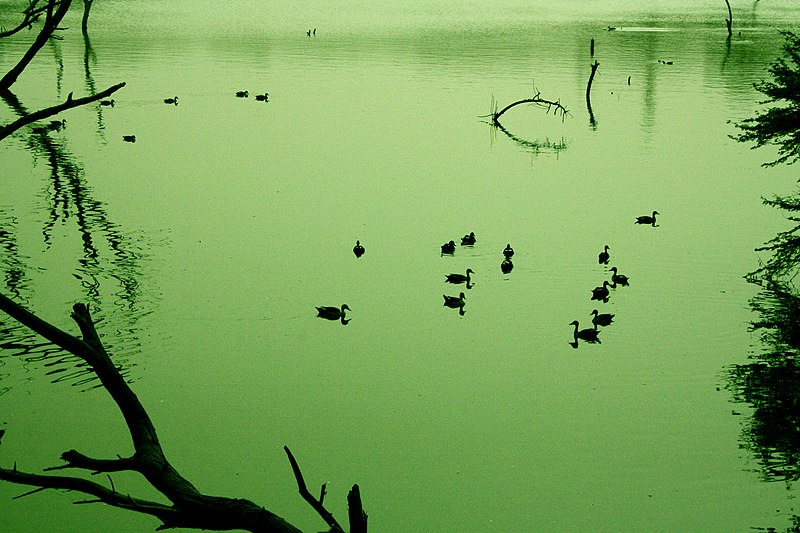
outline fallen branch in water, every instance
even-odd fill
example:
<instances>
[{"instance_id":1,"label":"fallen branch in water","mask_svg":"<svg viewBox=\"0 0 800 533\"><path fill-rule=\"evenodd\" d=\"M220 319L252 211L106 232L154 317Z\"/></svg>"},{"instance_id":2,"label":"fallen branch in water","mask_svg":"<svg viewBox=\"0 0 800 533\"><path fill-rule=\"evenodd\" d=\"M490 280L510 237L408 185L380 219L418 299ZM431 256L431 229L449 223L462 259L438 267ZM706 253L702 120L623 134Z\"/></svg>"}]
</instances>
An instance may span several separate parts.
<instances>
[{"instance_id":1,"label":"fallen branch in water","mask_svg":"<svg viewBox=\"0 0 800 533\"><path fill-rule=\"evenodd\" d=\"M31 113L5 126L0 127L0 140L1 140L28 124L56 115L61 112L72 108L81 106L107 97L126 85L125 82L121 82L95 95L74 99L71 92L66 101L60 104Z\"/></svg>"},{"instance_id":2,"label":"fallen branch in water","mask_svg":"<svg viewBox=\"0 0 800 533\"><path fill-rule=\"evenodd\" d=\"M535 94L531 97L516 101L509 104L500 110L499 111L495 110L489 115L494 125L499 125L499 118L510 109L516 106L524 104L532 104L538 107L546 109L547 113L553 112L561 115L562 121L570 112L558 101L553 101L542 98L540 91L535 89Z\"/></svg>"}]
</instances>

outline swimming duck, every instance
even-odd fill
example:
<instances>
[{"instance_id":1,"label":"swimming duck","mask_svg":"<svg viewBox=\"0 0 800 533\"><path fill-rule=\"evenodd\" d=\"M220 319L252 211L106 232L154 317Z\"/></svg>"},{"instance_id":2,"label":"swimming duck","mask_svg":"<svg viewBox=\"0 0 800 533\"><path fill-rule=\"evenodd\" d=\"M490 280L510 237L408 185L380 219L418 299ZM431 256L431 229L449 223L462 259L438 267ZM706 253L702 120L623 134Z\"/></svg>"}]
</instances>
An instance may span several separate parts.
<instances>
[{"instance_id":1,"label":"swimming duck","mask_svg":"<svg viewBox=\"0 0 800 533\"><path fill-rule=\"evenodd\" d=\"M607 326L611 324L613 319L615 315L606 313L599 314L597 309L592 311L591 315L593 315L592 322L596 330L598 326Z\"/></svg>"},{"instance_id":2,"label":"swimming duck","mask_svg":"<svg viewBox=\"0 0 800 533\"><path fill-rule=\"evenodd\" d=\"M589 343L601 343L598 337L599 331L596 329L590 328L579 330L579 322L576 320L568 324L574 326L574 330L573 335L576 343L579 339L583 340Z\"/></svg>"},{"instance_id":3,"label":"swimming duck","mask_svg":"<svg viewBox=\"0 0 800 533\"><path fill-rule=\"evenodd\" d=\"M514 254L514 251L508 243L506 247L503 251L503 255L507 258L511 258Z\"/></svg>"},{"instance_id":4,"label":"swimming duck","mask_svg":"<svg viewBox=\"0 0 800 533\"><path fill-rule=\"evenodd\" d=\"M102 100L99 102L101 106L107 106L114 107L115 105L115 100L113 99L109 99L107 100Z\"/></svg>"},{"instance_id":5,"label":"swimming duck","mask_svg":"<svg viewBox=\"0 0 800 533\"><path fill-rule=\"evenodd\" d=\"M458 297L453 296L443 295L444 299L444 304L442 305L452 308L462 308L465 304L465 293L462 291Z\"/></svg>"},{"instance_id":6,"label":"swimming duck","mask_svg":"<svg viewBox=\"0 0 800 533\"><path fill-rule=\"evenodd\" d=\"M365 252L365 248L361 245L359 240L357 240L356 244L353 249L353 253L355 254L357 258L360 258Z\"/></svg>"},{"instance_id":7,"label":"swimming duck","mask_svg":"<svg viewBox=\"0 0 800 533\"><path fill-rule=\"evenodd\" d=\"M324 318L330 320L335 320L344 319L345 315L345 311L349 311L350 309L347 304L344 304L339 308L331 306L318 306L316 307L319 317Z\"/></svg>"},{"instance_id":8,"label":"swimming duck","mask_svg":"<svg viewBox=\"0 0 800 533\"><path fill-rule=\"evenodd\" d=\"M510 258L505 258L501 264L501 271L505 274L507 274L511 272L513 268L513 264Z\"/></svg>"},{"instance_id":9,"label":"swimming duck","mask_svg":"<svg viewBox=\"0 0 800 533\"><path fill-rule=\"evenodd\" d=\"M469 286L471 280L469 275L475 272L471 269L469 267L466 271L466 275L456 273L452 274L446 274L446 280L447 282L456 284L465 283Z\"/></svg>"},{"instance_id":10,"label":"swimming duck","mask_svg":"<svg viewBox=\"0 0 800 533\"><path fill-rule=\"evenodd\" d=\"M178 103L178 96L175 96L171 98L167 98L163 100L165 104L172 104L177 105Z\"/></svg>"},{"instance_id":11,"label":"swimming duck","mask_svg":"<svg viewBox=\"0 0 800 533\"><path fill-rule=\"evenodd\" d=\"M134 135L123 135L123 141L132 143L136 142L136 136Z\"/></svg>"},{"instance_id":12,"label":"swimming duck","mask_svg":"<svg viewBox=\"0 0 800 533\"><path fill-rule=\"evenodd\" d=\"M608 252L610 246L606 245L604 247L604 251L600 252L598 257L599 263L600 264L608 264L608 263L610 256Z\"/></svg>"},{"instance_id":13,"label":"swimming duck","mask_svg":"<svg viewBox=\"0 0 800 533\"><path fill-rule=\"evenodd\" d=\"M476 238L474 232L470 232L470 234L464 236L461 240L461 244L464 245L474 245L476 242Z\"/></svg>"},{"instance_id":14,"label":"swimming duck","mask_svg":"<svg viewBox=\"0 0 800 533\"><path fill-rule=\"evenodd\" d=\"M265 101L265 102L269 100L269 93L265 92L262 96L261 94L255 95L255 99L258 101Z\"/></svg>"},{"instance_id":15,"label":"swimming duck","mask_svg":"<svg viewBox=\"0 0 800 533\"><path fill-rule=\"evenodd\" d=\"M646 215L642 216L638 216L635 223L637 224L652 225L654 228L656 225L656 215L659 214L657 211L653 211L651 216Z\"/></svg>"},{"instance_id":16,"label":"swimming duck","mask_svg":"<svg viewBox=\"0 0 800 533\"><path fill-rule=\"evenodd\" d=\"M608 281L604 281L602 286L592 289L592 296L591 300L601 300L605 302L608 300L609 293L608 286L610 285Z\"/></svg>"},{"instance_id":17,"label":"swimming duck","mask_svg":"<svg viewBox=\"0 0 800 533\"><path fill-rule=\"evenodd\" d=\"M456 245L455 244L453 240L452 240L447 243L443 244L441 247L441 253L450 255L454 254Z\"/></svg>"},{"instance_id":18,"label":"swimming duck","mask_svg":"<svg viewBox=\"0 0 800 533\"><path fill-rule=\"evenodd\" d=\"M245 98L247 98L249 95L249 91L247 90L243 90L245 91L238 91L235 93L236 97Z\"/></svg>"},{"instance_id":19,"label":"swimming duck","mask_svg":"<svg viewBox=\"0 0 800 533\"><path fill-rule=\"evenodd\" d=\"M65 127L66 125L66 120L64 119L62 120L54 120L49 122L47 126L50 130L58 131Z\"/></svg>"},{"instance_id":20,"label":"swimming duck","mask_svg":"<svg viewBox=\"0 0 800 533\"><path fill-rule=\"evenodd\" d=\"M611 280L614 286L618 284L624 286L629 286L629 278L622 274L617 274L617 267L611 267L610 270L613 274L612 275Z\"/></svg>"}]
</instances>

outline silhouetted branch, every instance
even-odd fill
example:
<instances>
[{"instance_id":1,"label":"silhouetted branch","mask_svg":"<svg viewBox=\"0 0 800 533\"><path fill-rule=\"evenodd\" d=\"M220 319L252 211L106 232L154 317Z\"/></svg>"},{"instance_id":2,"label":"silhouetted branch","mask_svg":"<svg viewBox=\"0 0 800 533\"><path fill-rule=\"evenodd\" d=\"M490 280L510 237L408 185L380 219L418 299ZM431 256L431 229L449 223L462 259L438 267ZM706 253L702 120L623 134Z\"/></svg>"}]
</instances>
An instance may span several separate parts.
<instances>
[{"instance_id":1,"label":"silhouetted branch","mask_svg":"<svg viewBox=\"0 0 800 533\"><path fill-rule=\"evenodd\" d=\"M495 125L499 124L499 118L508 110L518 105L525 104L532 104L546 109L548 113L552 110L555 114L560 114L563 120L569 112L559 101L552 101L541 98L541 94L537 89L533 97L516 101L506 106L499 111L495 111L490 114L492 121Z\"/></svg>"},{"instance_id":2,"label":"silhouetted branch","mask_svg":"<svg viewBox=\"0 0 800 533\"><path fill-rule=\"evenodd\" d=\"M585 98L586 98L587 111L588 111L590 118L590 123L594 126L595 121L592 109L590 95L592 83L598 67L599 67L599 62L595 60L591 67L591 71L587 85Z\"/></svg>"},{"instance_id":3,"label":"silhouetted branch","mask_svg":"<svg viewBox=\"0 0 800 533\"><path fill-rule=\"evenodd\" d=\"M47 7L36 7L40 0L33 0L29 6L23 11L23 19L18 26L9 30L0 31L0 38L7 37L12 35L27 27L28 29L32 29L32 25L39 20L39 18L47 9Z\"/></svg>"},{"instance_id":4,"label":"silhouetted branch","mask_svg":"<svg viewBox=\"0 0 800 533\"><path fill-rule=\"evenodd\" d=\"M361 499L359 486L355 484L348 494L348 508L350 529L350 533L367 533L367 515L364 511Z\"/></svg>"},{"instance_id":5,"label":"silhouetted branch","mask_svg":"<svg viewBox=\"0 0 800 533\"><path fill-rule=\"evenodd\" d=\"M90 11L94 0L84 0L84 9L82 19L82 24L81 26L83 35L86 36L88 35L88 20Z\"/></svg>"},{"instance_id":6,"label":"silhouetted branch","mask_svg":"<svg viewBox=\"0 0 800 533\"><path fill-rule=\"evenodd\" d=\"M303 499L310 504L313 509L317 512L330 527L330 531L336 533L344 533L344 531L332 514L324 507L323 503L325 492L325 485L323 485L321 491L319 499L314 498L308 490L298 463L292 453L287 446L283 446L289 460L298 485L298 490Z\"/></svg>"},{"instance_id":7,"label":"silhouetted branch","mask_svg":"<svg viewBox=\"0 0 800 533\"><path fill-rule=\"evenodd\" d=\"M49 0L45 7L46 16L45 21L40 32L20 61L0 79L0 91L7 91L47 41L59 29L58 25L64 17L70 6L72 0ZM53 9L56 4L59 7L54 11Z\"/></svg>"},{"instance_id":8,"label":"silhouetted branch","mask_svg":"<svg viewBox=\"0 0 800 533\"><path fill-rule=\"evenodd\" d=\"M73 99L71 92L65 102L51 107L36 111L0 128L0 140L1 140L27 124L53 116L63 111L103 99L125 86L125 82L121 82L97 94L81 98Z\"/></svg>"},{"instance_id":9,"label":"silhouetted branch","mask_svg":"<svg viewBox=\"0 0 800 533\"><path fill-rule=\"evenodd\" d=\"M732 13L731 6L729 0L725 0L727 7L729 15L729 16L726 20L727 29L728 33L728 39L730 39L732 35Z\"/></svg>"}]
</instances>

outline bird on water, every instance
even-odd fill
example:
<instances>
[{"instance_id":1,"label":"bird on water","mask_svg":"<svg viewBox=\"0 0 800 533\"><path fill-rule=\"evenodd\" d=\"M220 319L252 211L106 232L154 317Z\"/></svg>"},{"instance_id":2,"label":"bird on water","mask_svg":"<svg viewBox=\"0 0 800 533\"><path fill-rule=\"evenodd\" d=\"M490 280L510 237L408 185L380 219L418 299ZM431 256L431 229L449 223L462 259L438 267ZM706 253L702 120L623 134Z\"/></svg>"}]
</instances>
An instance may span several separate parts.
<instances>
[{"instance_id":1,"label":"bird on water","mask_svg":"<svg viewBox=\"0 0 800 533\"><path fill-rule=\"evenodd\" d=\"M598 337L599 333L598 329L591 328L583 329L579 329L579 321L575 320L568 325L574 325L574 331L573 333L575 344L579 339L589 343L601 343Z\"/></svg>"},{"instance_id":2,"label":"bird on water","mask_svg":"<svg viewBox=\"0 0 800 533\"><path fill-rule=\"evenodd\" d=\"M353 253L355 254L357 258L360 258L365 252L365 248L361 245L359 240L357 240L355 245L353 249Z\"/></svg>"},{"instance_id":3,"label":"bird on water","mask_svg":"<svg viewBox=\"0 0 800 533\"><path fill-rule=\"evenodd\" d=\"M345 315L345 312L350 310L349 306L343 303L341 307L325 306L318 306L316 307L319 317L324 318L330 320L335 320L344 319Z\"/></svg>"},{"instance_id":4,"label":"bird on water","mask_svg":"<svg viewBox=\"0 0 800 533\"><path fill-rule=\"evenodd\" d=\"M651 215L638 216L635 223L637 224L648 225L656 226L656 215L661 214L654 210Z\"/></svg>"},{"instance_id":5,"label":"bird on water","mask_svg":"<svg viewBox=\"0 0 800 533\"><path fill-rule=\"evenodd\" d=\"M592 289L592 296L591 300L602 300L603 302L607 302L609 295L609 289L608 291L609 281L605 280L602 286Z\"/></svg>"},{"instance_id":6,"label":"bird on water","mask_svg":"<svg viewBox=\"0 0 800 533\"><path fill-rule=\"evenodd\" d=\"M503 251L503 255L507 258L511 258L514 254L514 251L508 243L506 247Z\"/></svg>"},{"instance_id":7,"label":"bird on water","mask_svg":"<svg viewBox=\"0 0 800 533\"><path fill-rule=\"evenodd\" d=\"M462 237L461 242L462 245L474 245L476 242L476 237L474 232L470 232L469 234Z\"/></svg>"},{"instance_id":8,"label":"bird on water","mask_svg":"<svg viewBox=\"0 0 800 533\"><path fill-rule=\"evenodd\" d=\"M596 330L598 326L607 326L611 324L615 315L606 313L598 313L598 309L594 309L590 315L593 315L592 322Z\"/></svg>"},{"instance_id":9,"label":"bird on water","mask_svg":"<svg viewBox=\"0 0 800 533\"><path fill-rule=\"evenodd\" d=\"M452 308L459 308L465 306L465 293L461 292L458 297L453 296L443 295L444 299L444 304L442 305Z\"/></svg>"},{"instance_id":10,"label":"bird on water","mask_svg":"<svg viewBox=\"0 0 800 533\"><path fill-rule=\"evenodd\" d=\"M611 279L613 286L620 285L625 286L629 286L629 279L626 275L618 274L618 270L617 267L612 267L609 269L612 273Z\"/></svg>"},{"instance_id":11,"label":"bird on water","mask_svg":"<svg viewBox=\"0 0 800 533\"><path fill-rule=\"evenodd\" d=\"M464 274L456 273L446 275L446 281L450 283L457 284L465 283L469 286L471 281L470 274L473 274L475 272L469 267Z\"/></svg>"},{"instance_id":12,"label":"bird on water","mask_svg":"<svg viewBox=\"0 0 800 533\"><path fill-rule=\"evenodd\" d=\"M454 254L456 245L454 241L452 240L441 246L441 253L450 255Z\"/></svg>"},{"instance_id":13,"label":"bird on water","mask_svg":"<svg viewBox=\"0 0 800 533\"><path fill-rule=\"evenodd\" d=\"M608 264L610 257L609 252L608 254L609 246L605 245L603 251L599 253L598 260L599 264Z\"/></svg>"}]
</instances>

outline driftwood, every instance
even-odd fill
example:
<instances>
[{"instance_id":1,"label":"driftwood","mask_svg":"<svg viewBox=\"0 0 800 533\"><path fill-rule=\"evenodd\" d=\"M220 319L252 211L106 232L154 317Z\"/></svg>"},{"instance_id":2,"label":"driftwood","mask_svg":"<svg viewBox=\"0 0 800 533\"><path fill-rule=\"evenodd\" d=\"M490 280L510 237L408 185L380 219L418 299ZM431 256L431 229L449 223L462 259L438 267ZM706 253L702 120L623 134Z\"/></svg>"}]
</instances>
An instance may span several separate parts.
<instances>
[{"instance_id":1,"label":"driftwood","mask_svg":"<svg viewBox=\"0 0 800 533\"><path fill-rule=\"evenodd\" d=\"M516 106L524 104L531 104L544 109L549 113L551 110L556 114L561 114L562 121L569 112L559 101L553 101L542 98L541 94L538 90L534 89L535 93L532 97L519 100L511 103L498 111L494 110L490 115L493 125L499 125L499 118L510 109Z\"/></svg>"},{"instance_id":2,"label":"driftwood","mask_svg":"<svg viewBox=\"0 0 800 533\"><path fill-rule=\"evenodd\" d=\"M68 10L71 4L72 0L49 0L45 6L41 8L45 13L45 19L42 28L32 44L17 64L4 75L0 80L0 91L7 91L15 83L19 76L39 51L54 34L59 28L58 26Z\"/></svg>"},{"instance_id":3,"label":"driftwood","mask_svg":"<svg viewBox=\"0 0 800 533\"><path fill-rule=\"evenodd\" d=\"M71 92L68 96L66 102L28 114L5 126L0 127L0 141L17 130L28 124L53 116L63 111L103 99L125 86L126 82L121 82L95 95L74 99Z\"/></svg>"},{"instance_id":4,"label":"driftwood","mask_svg":"<svg viewBox=\"0 0 800 533\"><path fill-rule=\"evenodd\" d=\"M67 464L46 470L76 469L90 471L95 474L128 471L139 472L157 490L170 501L171 505L136 498L117 491L111 481L110 487L79 477L26 473L15 468L0 468L0 480L36 487L31 493L50 488L65 489L86 494L95 498L81 503L101 503L157 517L162 523L158 530L178 527L211 530L226 530L239 529L253 532L296 533L301 531L282 518L249 500L212 496L201 493L170 464L164 454L154 426L145 409L118 370L102 344L87 307L82 304L74 304L71 316L81 330L82 338L76 337L52 325L0 294L0 309L57 346L74 354L88 363L117 405L126 422L135 450L131 456L112 459L90 458L74 450L64 452L60 458ZM306 490L303 496L329 525L334 532L344 532L323 504L325 486L317 501ZM351 522L351 532L366 533L366 515L362 509L357 485L351 492L358 501L350 502L350 516L358 515L358 520ZM285 448L302 495L305 483L297 463L289 450Z\"/></svg>"}]
</instances>

